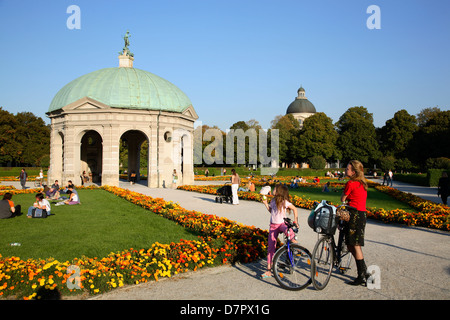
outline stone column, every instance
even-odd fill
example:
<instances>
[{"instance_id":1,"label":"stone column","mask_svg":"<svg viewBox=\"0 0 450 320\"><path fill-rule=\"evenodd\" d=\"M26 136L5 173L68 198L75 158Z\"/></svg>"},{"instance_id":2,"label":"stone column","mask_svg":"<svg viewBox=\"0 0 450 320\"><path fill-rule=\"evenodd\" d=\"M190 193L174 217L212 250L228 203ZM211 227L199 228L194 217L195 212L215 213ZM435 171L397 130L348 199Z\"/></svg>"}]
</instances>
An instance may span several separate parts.
<instances>
[{"instance_id":1,"label":"stone column","mask_svg":"<svg viewBox=\"0 0 450 320\"><path fill-rule=\"evenodd\" d=\"M70 179L74 185L79 185L80 181L76 180L76 170L76 163L80 163L80 141L76 142L75 131L74 126L66 126L64 133L64 149L63 170L62 185L67 185L67 183Z\"/></svg>"},{"instance_id":2,"label":"stone column","mask_svg":"<svg viewBox=\"0 0 450 320\"><path fill-rule=\"evenodd\" d=\"M101 185L119 186L119 149L120 137L118 131L114 129L112 125L103 125L103 137L102 135L103 142L103 152Z\"/></svg>"},{"instance_id":3,"label":"stone column","mask_svg":"<svg viewBox=\"0 0 450 320\"><path fill-rule=\"evenodd\" d=\"M50 186L56 179L62 184L63 162L63 158L62 160L63 152L63 141L61 136L56 128L52 125L50 140L50 168L47 174L47 182Z\"/></svg>"},{"instance_id":4,"label":"stone column","mask_svg":"<svg viewBox=\"0 0 450 320\"><path fill-rule=\"evenodd\" d=\"M149 143L148 160L148 179L147 186L151 188L162 187L162 180L158 185L158 178L159 174L158 169L158 164L159 158L158 152L159 152L158 148L158 144L157 125L151 125L150 128L149 140L148 145ZM151 122L156 124L156 121Z\"/></svg>"}]
</instances>

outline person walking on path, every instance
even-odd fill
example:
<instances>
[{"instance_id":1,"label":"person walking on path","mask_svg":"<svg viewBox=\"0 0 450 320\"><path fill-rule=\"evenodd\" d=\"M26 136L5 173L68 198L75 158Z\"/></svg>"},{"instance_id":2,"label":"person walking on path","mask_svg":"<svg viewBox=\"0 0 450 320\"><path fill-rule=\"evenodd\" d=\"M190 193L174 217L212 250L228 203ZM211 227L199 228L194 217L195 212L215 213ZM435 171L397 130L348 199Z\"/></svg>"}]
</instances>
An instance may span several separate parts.
<instances>
[{"instance_id":1,"label":"person walking on path","mask_svg":"<svg viewBox=\"0 0 450 320\"><path fill-rule=\"evenodd\" d=\"M354 281L347 283L351 285L363 285L366 281L366 272L367 268L364 259L362 248L364 245L364 236L366 221L366 211L367 189L368 186L364 176L363 166L361 162L357 160L351 160L348 164L345 170L345 175L351 179L346 184L340 201L348 203L350 214L350 218L344 227L345 241L349 251L350 251L355 259L357 267L357 277Z\"/></svg>"},{"instance_id":2,"label":"person walking on path","mask_svg":"<svg viewBox=\"0 0 450 320\"><path fill-rule=\"evenodd\" d=\"M438 196L440 195L441 198L444 205L447 205L447 199L449 195L449 180L448 175L445 171L444 173L443 171L442 176L439 180L438 187Z\"/></svg>"},{"instance_id":3,"label":"person walking on path","mask_svg":"<svg viewBox=\"0 0 450 320\"><path fill-rule=\"evenodd\" d=\"M286 214L287 210L292 210L294 214L294 225L298 226L298 213L296 208L293 204L289 202L289 190L287 186L279 184L275 187L274 196L269 206L265 198L262 202L271 215L268 240L267 271L261 275L261 278L267 278L272 276L272 260L275 253L277 239L280 232L286 233L288 228L284 222L284 218L288 217ZM296 242L294 238L296 234L291 229L287 235L293 242Z\"/></svg>"},{"instance_id":4,"label":"person walking on path","mask_svg":"<svg viewBox=\"0 0 450 320\"><path fill-rule=\"evenodd\" d=\"M20 183L22 187L22 189L26 189L26 187L27 173L26 174L25 168L22 168L19 178L20 179Z\"/></svg>"},{"instance_id":5,"label":"person walking on path","mask_svg":"<svg viewBox=\"0 0 450 320\"><path fill-rule=\"evenodd\" d=\"M389 185L387 178L388 180L388 173L389 172L385 171L383 176L383 180L382 185L384 186L386 182L388 187L388 183Z\"/></svg>"},{"instance_id":6,"label":"person walking on path","mask_svg":"<svg viewBox=\"0 0 450 320\"><path fill-rule=\"evenodd\" d=\"M172 175L172 188L175 189L177 188L178 175L177 174L176 169L174 169Z\"/></svg>"},{"instance_id":7,"label":"person walking on path","mask_svg":"<svg viewBox=\"0 0 450 320\"><path fill-rule=\"evenodd\" d=\"M387 185L388 187L390 182L390 186L393 187L393 172L390 170L389 169L388 176L388 181Z\"/></svg>"},{"instance_id":8,"label":"person walking on path","mask_svg":"<svg viewBox=\"0 0 450 320\"><path fill-rule=\"evenodd\" d=\"M232 195L232 204L234 205L238 205L239 203L238 194L238 190L240 183L240 178L238 174L236 172L234 168L230 171L232 171L231 181Z\"/></svg>"}]
</instances>

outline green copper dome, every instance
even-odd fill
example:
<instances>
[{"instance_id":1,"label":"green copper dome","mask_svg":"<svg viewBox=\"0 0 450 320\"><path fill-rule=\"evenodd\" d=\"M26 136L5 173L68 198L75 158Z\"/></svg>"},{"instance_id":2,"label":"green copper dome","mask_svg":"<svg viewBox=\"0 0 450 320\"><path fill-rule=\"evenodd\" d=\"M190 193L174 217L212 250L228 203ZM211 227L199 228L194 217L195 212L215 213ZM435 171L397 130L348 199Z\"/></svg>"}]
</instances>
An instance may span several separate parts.
<instances>
[{"instance_id":1,"label":"green copper dome","mask_svg":"<svg viewBox=\"0 0 450 320\"><path fill-rule=\"evenodd\" d=\"M134 68L117 67L119 68L107 68L98 70L79 77L66 85L56 94L50 105L48 112L52 112L57 110L84 97L88 97L114 108L158 110L177 112L182 112L192 105L191 101L180 89L170 82L160 77L149 72Z\"/></svg>"}]
</instances>

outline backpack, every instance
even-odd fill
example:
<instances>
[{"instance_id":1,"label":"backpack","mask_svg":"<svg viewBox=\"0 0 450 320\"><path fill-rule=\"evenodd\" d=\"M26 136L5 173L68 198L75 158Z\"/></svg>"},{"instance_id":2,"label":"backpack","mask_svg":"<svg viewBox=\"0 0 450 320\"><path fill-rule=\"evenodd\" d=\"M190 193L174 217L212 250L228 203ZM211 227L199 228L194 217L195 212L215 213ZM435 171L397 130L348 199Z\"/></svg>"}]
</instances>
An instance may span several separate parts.
<instances>
[{"instance_id":1,"label":"backpack","mask_svg":"<svg viewBox=\"0 0 450 320\"><path fill-rule=\"evenodd\" d=\"M47 211L44 209L34 208L32 211L32 218L47 218Z\"/></svg>"},{"instance_id":2,"label":"backpack","mask_svg":"<svg viewBox=\"0 0 450 320\"><path fill-rule=\"evenodd\" d=\"M312 210L308 218L308 224L314 231L318 233L330 235L334 235L337 227L336 209L334 206L327 204L326 200L322 200L320 204L319 202Z\"/></svg>"}]
</instances>

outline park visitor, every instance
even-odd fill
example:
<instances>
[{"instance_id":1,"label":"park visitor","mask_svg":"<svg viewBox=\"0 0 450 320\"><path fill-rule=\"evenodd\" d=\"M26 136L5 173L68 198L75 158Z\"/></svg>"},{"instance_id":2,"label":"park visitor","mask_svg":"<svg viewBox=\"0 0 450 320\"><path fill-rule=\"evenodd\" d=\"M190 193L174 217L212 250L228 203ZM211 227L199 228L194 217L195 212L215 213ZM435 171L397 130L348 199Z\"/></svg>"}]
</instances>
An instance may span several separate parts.
<instances>
[{"instance_id":1,"label":"park visitor","mask_svg":"<svg viewBox=\"0 0 450 320\"><path fill-rule=\"evenodd\" d=\"M178 176L176 170L177 169L174 169L172 175L172 188L176 189L177 187Z\"/></svg>"},{"instance_id":2,"label":"park visitor","mask_svg":"<svg viewBox=\"0 0 450 320\"><path fill-rule=\"evenodd\" d=\"M45 192L47 198L55 198L55 199L59 198L59 191L60 187L58 181L59 180L55 180L54 185L53 183L50 189L49 187L49 190Z\"/></svg>"},{"instance_id":3,"label":"park visitor","mask_svg":"<svg viewBox=\"0 0 450 320\"><path fill-rule=\"evenodd\" d=\"M230 171L232 171L231 181L232 197L232 204L234 205L238 205L239 203L238 194L237 194L240 183L240 178L238 174L236 172L234 168Z\"/></svg>"},{"instance_id":4,"label":"park visitor","mask_svg":"<svg viewBox=\"0 0 450 320\"><path fill-rule=\"evenodd\" d=\"M448 174L445 172L443 172L441 178L439 179L438 186L438 196L440 195L441 198L444 205L447 205L447 199L449 195L449 181Z\"/></svg>"},{"instance_id":5,"label":"park visitor","mask_svg":"<svg viewBox=\"0 0 450 320\"><path fill-rule=\"evenodd\" d=\"M26 186L27 174L25 170L25 168L22 168L21 172L19 176L21 187L22 185L22 189L26 189Z\"/></svg>"},{"instance_id":6,"label":"park visitor","mask_svg":"<svg viewBox=\"0 0 450 320\"><path fill-rule=\"evenodd\" d=\"M341 199L342 202L347 202L349 207L350 219L344 226L345 241L349 251L350 251L355 259L357 267L357 278L353 281L348 283L351 285L358 285L365 284L367 278L366 273L367 268L365 264L363 253L361 247L364 246L364 234L366 222L367 183L364 176L363 166L361 162L357 160L351 160L348 164L345 170L345 175L351 179L346 184Z\"/></svg>"},{"instance_id":7,"label":"park visitor","mask_svg":"<svg viewBox=\"0 0 450 320\"><path fill-rule=\"evenodd\" d=\"M39 182L41 188L43 186L44 178L43 169L40 169L39 178Z\"/></svg>"},{"instance_id":8,"label":"park visitor","mask_svg":"<svg viewBox=\"0 0 450 320\"><path fill-rule=\"evenodd\" d=\"M263 203L271 215L268 240L267 271L261 275L262 279L272 276L271 270L272 266L272 260L275 253L277 238L281 232L285 233L287 231L287 227L284 221L288 209L293 211L294 215L294 225L298 227L298 215L296 207L291 203L289 201L289 190L286 185L278 184L275 188L273 194L274 196L269 205L267 200L263 198ZM288 235L292 242L296 243L294 231L290 230Z\"/></svg>"},{"instance_id":9,"label":"park visitor","mask_svg":"<svg viewBox=\"0 0 450 320\"><path fill-rule=\"evenodd\" d=\"M38 193L35 198L36 200L37 201L33 204L34 205L29 207L27 215L28 218L32 218L32 215L33 209L39 209L46 210L48 217L51 213L51 207L49 201L46 199L45 198L43 193Z\"/></svg>"},{"instance_id":10,"label":"park visitor","mask_svg":"<svg viewBox=\"0 0 450 320\"><path fill-rule=\"evenodd\" d=\"M64 201L63 203L67 205L72 205L79 204L80 202L79 197L77 191L72 187L74 186L69 186L70 195L69 199Z\"/></svg>"},{"instance_id":11,"label":"park visitor","mask_svg":"<svg viewBox=\"0 0 450 320\"><path fill-rule=\"evenodd\" d=\"M0 202L0 219L4 219L11 218L21 215L21 207L20 205L14 206L14 202L10 199L12 199L12 194L8 192L4 194L3 198Z\"/></svg>"}]
</instances>

